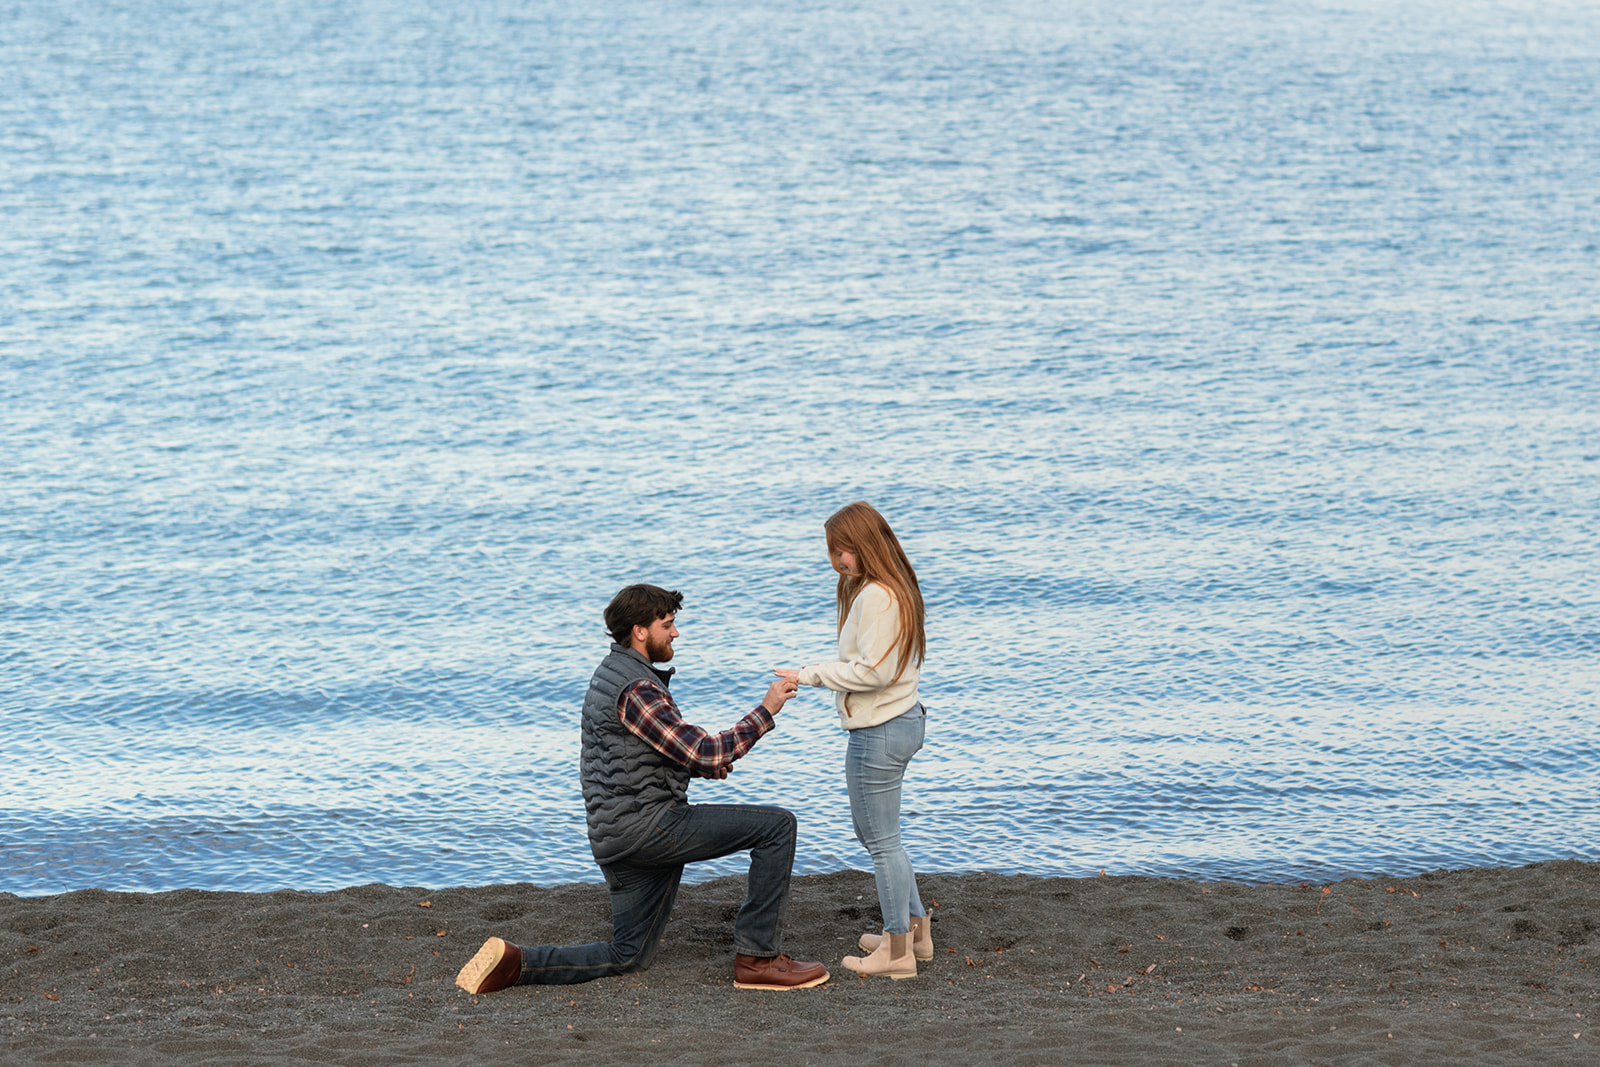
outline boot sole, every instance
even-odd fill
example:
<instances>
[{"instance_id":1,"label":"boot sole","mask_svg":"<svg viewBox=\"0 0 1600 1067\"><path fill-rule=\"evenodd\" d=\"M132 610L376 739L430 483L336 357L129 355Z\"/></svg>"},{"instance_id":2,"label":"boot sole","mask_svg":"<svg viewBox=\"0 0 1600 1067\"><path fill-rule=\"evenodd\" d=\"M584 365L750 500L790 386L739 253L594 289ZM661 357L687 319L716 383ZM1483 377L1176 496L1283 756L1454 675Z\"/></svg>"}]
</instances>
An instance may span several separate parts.
<instances>
[{"instance_id":1,"label":"boot sole","mask_svg":"<svg viewBox=\"0 0 1600 1067\"><path fill-rule=\"evenodd\" d=\"M853 968L847 968L852 973L864 978L869 977L886 977L895 980L901 980L915 978L919 976L918 972L914 971L907 973L883 972L884 971L870 972L858 971Z\"/></svg>"},{"instance_id":2,"label":"boot sole","mask_svg":"<svg viewBox=\"0 0 1600 1067\"><path fill-rule=\"evenodd\" d=\"M470 994L476 995L484 991L495 971L507 956L509 944L501 938L490 938L480 949L460 970L454 984ZM492 991L508 987L509 983L503 985L495 985Z\"/></svg>"},{"instance_id":3,"label":"boot sole","mask_svg":"<svg viewBox=\"0 0 1600 1067\"><path fill-rule=\"evenodd\" d=\"M735 988L780 991L809 988L821 985L828 981L831 975L825 972L822 976L805 982L788 985L748 983L734 982Z\"/></svg>"}]
</instances>

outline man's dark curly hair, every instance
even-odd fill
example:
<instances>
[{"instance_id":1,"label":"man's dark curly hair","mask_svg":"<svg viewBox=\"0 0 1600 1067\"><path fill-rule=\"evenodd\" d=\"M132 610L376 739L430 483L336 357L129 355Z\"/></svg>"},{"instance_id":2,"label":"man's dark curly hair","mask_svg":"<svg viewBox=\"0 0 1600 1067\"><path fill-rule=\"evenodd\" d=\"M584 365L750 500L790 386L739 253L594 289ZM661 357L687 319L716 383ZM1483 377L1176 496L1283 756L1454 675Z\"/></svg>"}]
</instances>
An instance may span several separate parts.
<instances>
[{"instance_id":1,"label":"man's dark curly hair","mask_svg":"<svg viewBox=\"0 0 1600 1067\"><path fill-rule=\"evenodd\" d=\"M683 598L680 592L667 590L658 586L646 584L636 584L624 588L615 595L605 609L604 618L607 630L615 642L624 645L629 643L633 627L637 625L648 627L656 620L675 614L680 610Z\"/></svg>"}]
</instances>

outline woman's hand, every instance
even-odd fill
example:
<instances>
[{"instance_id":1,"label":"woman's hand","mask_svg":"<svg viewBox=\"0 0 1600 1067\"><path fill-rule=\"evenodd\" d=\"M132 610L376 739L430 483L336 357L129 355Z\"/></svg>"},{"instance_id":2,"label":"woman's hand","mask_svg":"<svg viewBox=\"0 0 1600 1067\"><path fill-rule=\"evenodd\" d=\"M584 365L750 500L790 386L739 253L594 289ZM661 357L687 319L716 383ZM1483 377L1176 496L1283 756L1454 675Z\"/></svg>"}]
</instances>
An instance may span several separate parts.
<instances>
[{"instance_id":1,"label":"woman's hand","mask_svg":"<svg viewBox=\"0 0 1600 1067\"><path fill-rule=\"evenodd\" d=\"M772 672L780 677L794 682L798 685L799 670L788 668L774 668Z\"/></svg>"}]
</instances>

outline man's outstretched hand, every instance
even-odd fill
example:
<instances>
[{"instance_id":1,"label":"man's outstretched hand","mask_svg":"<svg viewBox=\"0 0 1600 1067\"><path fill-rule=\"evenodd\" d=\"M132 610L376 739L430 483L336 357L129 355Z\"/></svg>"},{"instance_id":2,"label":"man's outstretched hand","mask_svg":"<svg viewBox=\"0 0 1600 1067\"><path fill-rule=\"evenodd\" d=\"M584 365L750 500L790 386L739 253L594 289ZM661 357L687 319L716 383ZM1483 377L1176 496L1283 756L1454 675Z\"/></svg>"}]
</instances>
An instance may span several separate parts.
<instances>
[{"instance_id":1,"label":"man's outstretched hand","mask_svg":"<svg viewBox=\"0 0 1600 1067\"><path fill-rule=\"evenodd\" d=\"M799 685L795 679L787 677L780 677L771 684L761 703L770 713L777 714L796 693Z\"/></svg>"}]
</instances>

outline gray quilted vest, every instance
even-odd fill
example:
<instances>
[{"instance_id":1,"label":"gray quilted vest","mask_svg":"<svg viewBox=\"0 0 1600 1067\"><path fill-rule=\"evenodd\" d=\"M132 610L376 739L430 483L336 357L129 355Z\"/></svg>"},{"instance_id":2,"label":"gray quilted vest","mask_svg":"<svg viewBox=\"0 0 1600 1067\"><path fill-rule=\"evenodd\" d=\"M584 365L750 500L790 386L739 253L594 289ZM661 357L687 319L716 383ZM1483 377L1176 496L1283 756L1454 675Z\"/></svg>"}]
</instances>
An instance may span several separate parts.
<instances>
[{"instance_id":1,"label":"gray quilted vest","mask_svg":"<svg viewBox=\"0 0 1600 1067\"><path fill-rule=\"evenodd\" d=\"M621 861L641 846L662 817L674 805L686 801L690 770L668 759L632 733L621 722L618 707L622 689L643 678L666 687L673 670L657 671L642 655L615 642L595 672L583 705L581 735L581 777L590 845L596 861L602 865Z\"/></svg>"}]
</instances>

